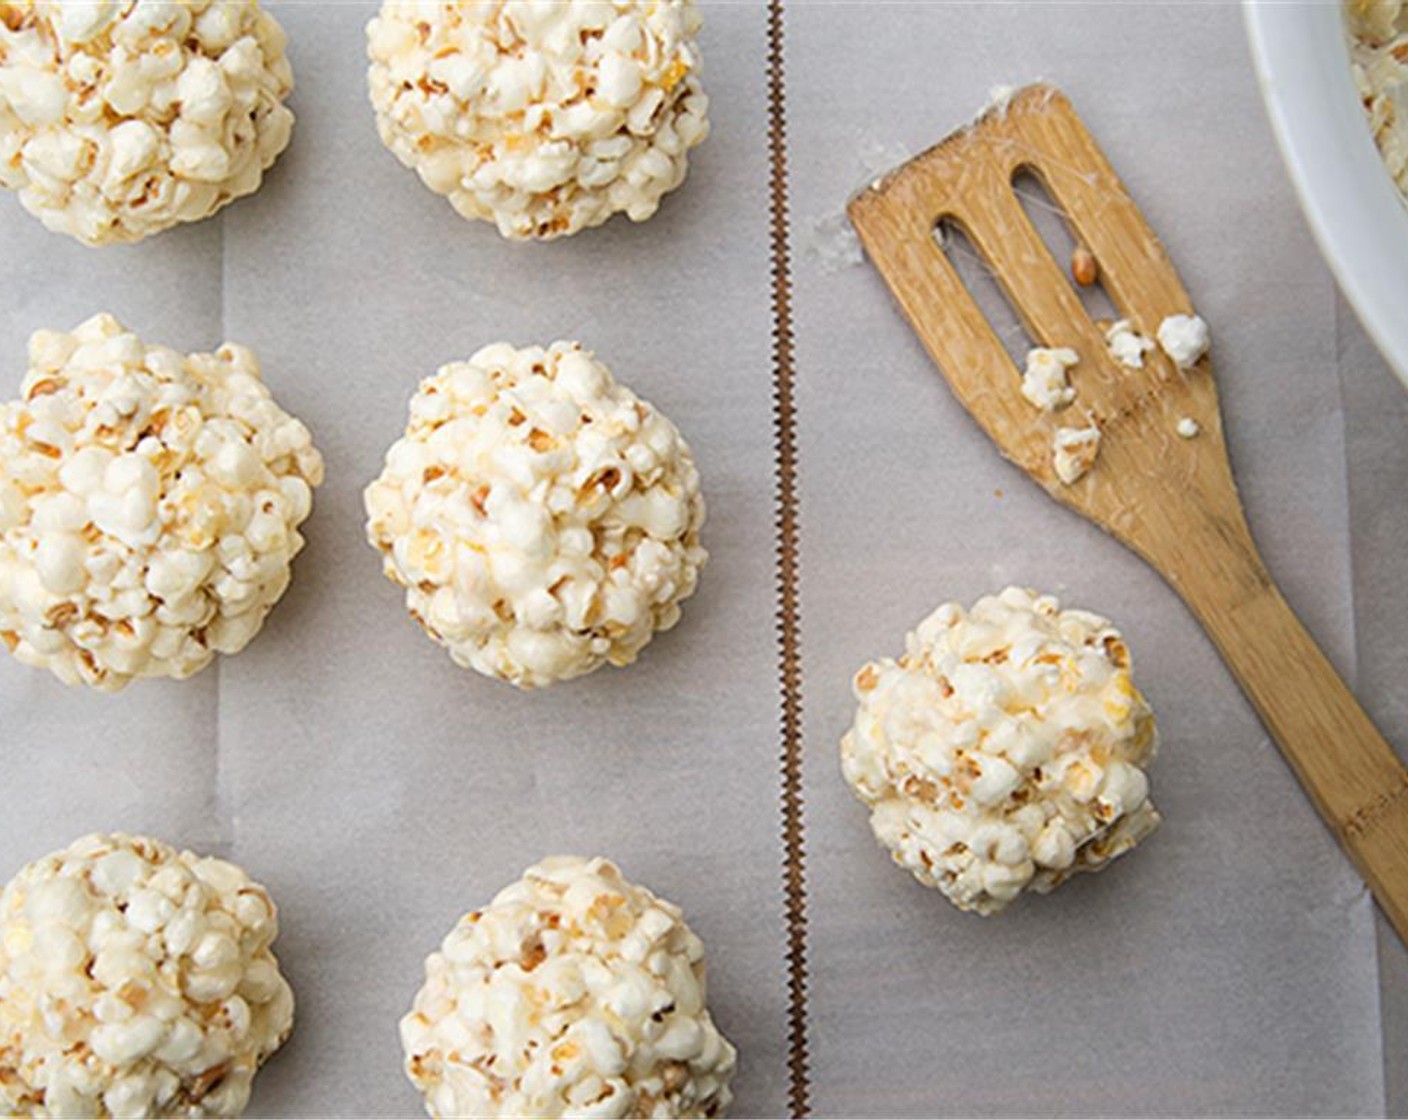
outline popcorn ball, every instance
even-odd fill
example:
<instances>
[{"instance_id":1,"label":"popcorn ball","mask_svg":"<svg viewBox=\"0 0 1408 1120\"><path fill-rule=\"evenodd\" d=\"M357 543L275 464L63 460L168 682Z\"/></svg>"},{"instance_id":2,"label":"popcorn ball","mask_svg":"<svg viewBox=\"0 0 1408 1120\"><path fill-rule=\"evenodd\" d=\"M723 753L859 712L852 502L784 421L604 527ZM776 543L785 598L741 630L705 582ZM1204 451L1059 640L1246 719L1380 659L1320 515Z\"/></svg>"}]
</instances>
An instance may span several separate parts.
<instances>
[{"instance_id":1,"label":"popcorn ball","mask_svg":"<svg viewBox=\"0 0 1408 1120\"><path fill-rule=\"evenodd\" d=\"M388 0L367 28L370 92L382 141L435 192L446 196L464 218L493 220L504 238L558 238L601 223L619 211L640 222L655 214L663 195L680 185L686 175L688 151L707 137L707 101L698 78L702 59L695 38L702 22L693 0L627 0L517 3L457 2L434 4Z\"/></svg>"},{"instance_id":2,"label":"popcorn ball","mask_svg":"<svg viewBox=\"0 0 1408 1120\"><path fill-rule=\"evenodd\" d=\"M704 948L676 906L629 882L609 860L557 856L534 866L485 908L465 915L426 963L426 982L400 1026L408 1076L423 1094L431 1117L718 1117L727 1108L736 1058L734 1047L718 1032L706 1007Z\"/></svg>"},{"instance_id":3,"label":"popcorn ball","mask_svg":"<svg viewBox=\"0 0 1408 1120\"><path fill-rule=\"evenodd\" d=\"M843 773L857 796L871 809L871 828L895 861L962 909L995 914L1025 890L1047 893L1075 872L1098 870L1153 831L1161 819L1149 800L1145 767L1154 757L1157 740L1154 716L1131 680L1129 651L1107 619L1081 610L1062 610L1056 598L1011 588L978 601L970 612L953 603L942 605L907 638L905 656L867 663L853 679L859 711L841 746Z\"/></svg>"},{"instance_id":4,"label":"popcorn ball","mask_svg":"<svg viewBox=\"0 0 1408 1120\"><path fill-rule=\"evenodd\" d=\"M699 541L705 510L693 457L674 424L614 379L608 369L575 343L557 342L546 348L491 344L467 360L444 365L412 398L406 434L389 449L382 475L365 490L369 541L383 553L386 577L404 587L409 612L458 664L528 689L579 676L607 663L629 665L656 632L674 626L708 556Z\"/></svg>"},{"instance_id":5,"label":"popcorn ball","mask_svg":"<svg viewBox=\"0 0 1408 1120\"><path fill-rule=\"evenodd\" d=\"M236 653L254 637L289 583L292 561L304 543L297 529L311 511L311 488L322 481L323 465L305 426L279 408L260 379L259 362L249 349L229 343L213 354L183 355L163 346L147 345L108 314L91 318L70 334L41 330L31 337L29 367L19 400L0 404L0 642L25 663L50 670L63 681L115 692L137 677L187 677L207 665L217 653Z\"/></svg>"},{"instance_id":6,"label":"popcorn ball","mask_svg":"<svg viewBox=\"0 0 1408 1120\"><path fill-rule=\"evenodd\" d=\"M279 932L275 908L266 891L233 864L180 851L149 838L117 834L89 836L24 868L0 893L0 1115L36 1117L233 1117L242 1114L257 1070L283 1043L292 1029L294 998L269 947Z\"/></svg>"},{"instance_id":7,"label":"popcorn ball","mask_svg":"<svg viewBox=\"0 0 1408 1120\"><path fill-rule=\"evenodd\" d=\"M0 185L18 191L22 204L48 227L91 245L136 241L180 223L201 219L259 187L264 172L289 143L294 116L283 103L294 86L282 29L254 0L187 0L178 4L143 0L0 0Z\"/></svg>"}]
</instances>

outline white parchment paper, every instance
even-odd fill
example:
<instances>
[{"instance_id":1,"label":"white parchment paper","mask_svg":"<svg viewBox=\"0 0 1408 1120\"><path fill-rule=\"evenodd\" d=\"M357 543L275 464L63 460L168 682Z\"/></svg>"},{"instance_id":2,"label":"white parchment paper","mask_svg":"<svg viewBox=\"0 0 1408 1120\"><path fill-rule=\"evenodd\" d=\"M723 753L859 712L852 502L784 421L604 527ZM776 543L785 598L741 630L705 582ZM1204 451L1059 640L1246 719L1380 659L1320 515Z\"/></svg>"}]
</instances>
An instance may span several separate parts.
<instances>
[{"instance_id":1,"label":"white parchment paper","mask_svg":"<svg viewBox=\"0 0 1408 1120\"><path fill-rule=\"evenodd\" d=\"M279 400L309 423L329 465L291 591L252 647L187 683L142 683L116 699L66 690L40 673L0 660L0 877L87 830L124 827L237 859L276 893L285 928L277 947L301 1001L294 1039L259 1078L251 1115L416 1115L420 1102L400 1073L396 1024L420 981L420 962L456 918L549 851L602 852L684 908L711 950L711 1005L742 1056L735 1116L786 1111L785 970L780 886L764 14L759 4L708 4L704 43L715 133L694 158L688 184L644 227L619 222L552 246L514 246L462 221L379 146L365 99L362 31L370 3L271 3L288 30L298 85L296 138L261 192L208 223L96 253L44 231L9 198L0 198L0 366L7 395L19 384L27 334L109 309L148 338L200 350L230 337L257 348ZM1213 332L1231 448L1257 540L1291 601L1399 744L1408 734L1403 698L1408 400L1344 309L1306 233L1264 121L1233 4L788 4L787 73L801 424L812 1086L819 1115L1376 1113L1408 1107L1408 954L1375 923L1372 905L1207 642L1170 591L1121 547L1051 503L1001 461L948 393L871 268L810 250L813 226L834 237L845 198L879 160L922 148L971 115L993 84L1045 77L1066 87L1171 251ZM525 696L457 669L412 626L362 535L361 488L377 471L418 377L490 340L544 341L579 337L680 425L698 455L710 504L710 567L678 630L655 641L637 666ZM835 744L850 718L849 676L866 657L899 650L905 630L943 598L970 599L1015 580L1054 590L1121 623L1166 736L1153 787L1166 827L1122 864L989 922L959 914L888 864L838 773Z\"/></svg>"},{"instance_id":2,"label":"white parchment paper","mask_svg":"<svg viewBox=\"0 0 1408 1120\"><path fill-rule=\"evenodd\" d=\"M1020 1114L1374 1114L1386 1108L1373 906L1214 652L1176 597L1137 558L1049 500L998 455L950 394L869 265L837 269L824 253L801 253L798 296L812 957L812 1044L818 1112L829 1115ZM925 148L972 115L994 84L1049 79L1066 89L1168 247L1214 336L1214 356L1235 463L1255 533L1287 595L1342 669L1355 669L1351 519L1347 496L1344 400L1336 363L1373 360L1341 352L1335 292L1301 221L1257 98L1235 5L1128 4L804 5L793 9L789 58L794 217L799 240L827 221L867 172L864 151ZM1122 864L991 921L960 914L889 864L839 775L834 746L852 717L849 677L867 657L900 652L905 632L943 599L969 600L1013 581L1037 586L1113 617L1127 632L1139 678L1161 719L1166 741L1152 781L1166 827ZM1403 579L1404 556L1379 549L1380 580ZM1401 504L1402 457L1382 477ZM1402 651L1402 628L1380 639L1383 658ZM1402 430L1385 426L1380 439L1396 447ZM1378 427L1369 408L1354 423Z\"/></svg>"},{"instance_id":3,"label":"white parchment paper","mask_svg":"<svg viewBox=\"0 0 1408 1120\"><path fill-rule=\"evenodd\" d=\"M228 336L256 348L279 401L309 423L328 465L291 590L251 648L186 684L141 683L117 698L77 694L5 658L0 671L6 799L0 830L3 874L93 828L137 829L236 859L271 888L282 912L278 952L300 999L294 1039L259 1078L252 1115L418 1115L421 1101L401 1073L396 1025L421 981L421 961L457 919L546 853L610 854L629 875L681 904L711 952L711 1007L743 1056L736 1097L742 1115L784 1110L785 1002L777 769L778 711L773 627L771 362L766 190L764 12L755 5L711 11L703 41L716 130L693 161L689 181L647 226L620 222L556 245L507 245L487 224L468 225L379 145L366 95L363 27L373 4L270 4L287 29L297 81L295 140L261 191L215 220L132 247L93 251L46 233L9 198L0 199L0 257L14 263L0 308L0 345L9 393L19 386L27 333L108 309L146 337L208 350ZM681 427L699 460L711 512L704 539L714 556L679 628L654 642L638 664L528 696L459 669L414 626L363 538L361 492L405 422L406 401L419 378L491 341L545 342L579 338Z\"/></svg>"}]
</instances>

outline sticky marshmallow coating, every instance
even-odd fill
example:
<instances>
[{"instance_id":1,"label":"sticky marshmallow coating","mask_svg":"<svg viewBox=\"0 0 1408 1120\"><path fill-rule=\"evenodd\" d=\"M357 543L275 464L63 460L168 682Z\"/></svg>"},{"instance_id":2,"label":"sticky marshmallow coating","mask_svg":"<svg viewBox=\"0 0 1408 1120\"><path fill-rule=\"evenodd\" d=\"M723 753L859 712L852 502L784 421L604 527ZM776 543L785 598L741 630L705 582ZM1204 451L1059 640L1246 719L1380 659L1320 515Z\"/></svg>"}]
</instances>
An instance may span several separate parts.
<instances>
[{"instance_id":1,"label":"sticky marshmallow coating","mask_svg":"<svg viewBox=\"0 0 1408 1120\"><path fill-rule=\"evenodd\" d=\"M706 512L691 451L672 422L613 379L609 369L575 343L557 342L546 348L491 344L466 361L444 365L412 398L407 432L388 452L382 475L365 490L369 541L383 553L386 577L403 586L411 615L463 666L528 689L579 676L606 664L629 665L657 631L674 626L708 556L699 541Z\"/></svg>"},{"instance_id":2,"label":"sticky marshmallow coating","mask_svg":"<svg viewBox=\"0 0 1408 1120\"><path fill-rule=\"evenodd\" d=\"M21 203L47 227L94 246L135 241L183 222L199 220L259 187L264 173L289 143L294 116L283 103L294 86L281 27L252 0L189 0L183 3L154 3L149 0L0 0L0 185L18 191Z\"/></svg>"},{"instance_id":3,"label":"sticky marshmallow coating","mask_svg":"<svg viewBox=\"0 0 1408 1120\"><path fill-rule=\"evenodd\" d=\"M1389 172L1402 195L1408 198L1408 131L1401 108L1408 85L1408 22L1402 0L1347 0L1347 10L1353 74L1372 133Z\"/></svg>"},{"instance_id":4,"label":"sticky marshmallow coating","mask_svg":"<svg viewBox=\"0 0 1408 1120\"><path fill-rule=\"evenodd\" d=\"M486 907L464 916L426 963L426 982L401 1025L406 1073L424 1096L431 1117L719 1117L727 1107L736 1060L735 1048L719 1033L707 1009L704 949L676 906L625 880L614 864L602 858L555 857L534 866Z\"/></svg>"},{"instance_id":5,"label":"sticky marshmallow coating","mask_svg":"<svg viewBox=\"0 0 1408 1120\"><path fill-rule=\"evenodd\" d=\"M243 1113L257 1068L280 1047L292 1029L294 997L269 947L278 933L277 912L267 892L233 864L176 850L150 838L117 834L89 836L24 868L0 893L0 1115L36 1117L235 1117Z\"/></svg>"},{"instance_id":6,"label":"sticky marshmallow coating","mask_svg":"<svg viewBox=\"0 0 1408 1120\"><path fill-rule=\"evenodd\" d=\"M213 354L182 355L166 347L146 344L110 315L100 314L68 333L41 330L30 338L29 369L18 400L0 404L0 641L24 663L48 669L65 682L113 692L140 677L189 677L221 653L237 653L255 636L290 581L292 559L304 545L297 528L311 512L312 488L322 481L323 466L306 427L279 408L262 382L257 357L244 347L228 343Z\"/></svg>"},{"instance_id":7,"label":"sticky marshmallow coating","mask_svg":"<svg viewBox=\"0 0 1408 1120\"><path fill-rule=\"evenodd\" d=\"M702 21L693 0L607 0L603 2L456 2L437 4L388 0L367 27L370 92L380 135L385 145L433 191L446 196L462 217L493 221L506 239L555 238L598 225L620 211L639 223L655 214L662 197L686 178L688 150L706 139L708 102L699 80L701 56L696 39Z\"/></svg>"},{"instance_id":8,"label":"sticky marshmallow coating","mask_svg":"<svg viewBox=\"0 0 1408 1120\"><path fill-rule=\"evenodd\" d=\"M1025 890L1046 893L1078 871L1098 870L1150 833L1159 824L1143 769L1153 760L1158 735L1152 713L1131 679L1129 653L1118 631L1105 618L1080 610L1062 610L1057 599L1014 587L964 608L944 603L907 638L904 657L870 662L853 679L859 710L840 747L844 777L870 811L872 830L895 861L962 909L989 915L1001 910Z\"/></svg>"}]
</instances>

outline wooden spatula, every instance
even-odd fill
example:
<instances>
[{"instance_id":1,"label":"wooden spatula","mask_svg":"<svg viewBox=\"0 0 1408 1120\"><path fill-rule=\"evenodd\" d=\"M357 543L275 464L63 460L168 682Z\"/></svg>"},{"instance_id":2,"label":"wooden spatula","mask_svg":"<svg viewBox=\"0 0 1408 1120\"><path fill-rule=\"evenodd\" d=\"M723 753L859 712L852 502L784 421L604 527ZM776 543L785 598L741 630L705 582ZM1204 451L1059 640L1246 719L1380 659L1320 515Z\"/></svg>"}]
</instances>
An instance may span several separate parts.
<instances>
[{"instance_id":1,"label":"wooden spatula","mask_svg":"<svg viewBox=\"0 0 1408 1120\"><path fill-rule=\"evenodd\" d=\"M1052 87L1037 85L889 174L851 200L848 212L865 248L957 396L1005 454L1056 498L1122 540L1162 574L1202 622L1316 805L1403 939L1408 942L1408 773L1278 592L1250 536L1227 458L1214 380L1207 357L1183 372L1158 351L1146 354L1143 369L1127 369L1109 356L1104 336L1029 219L1013 188L1014 175L1032 172L1062 209L1077 241L1092 252L1110 300L1141 334L1152 338L1165 316L1192 313L1192 305L1166 252L1066 98ZM953 222L975 245L1039 346L1074 348L1081 359L1070 376L1078 397L1066 410L1043 414L1020 395L1020 372L933 235L940 221ZM1099 456L1085 477L1063 485L1052 468L1055 429L1090 425L1101 429ZM1175 427L1188 418L1200 427L1196 438L1179 438Z\"/></svg>"}]
</instances>

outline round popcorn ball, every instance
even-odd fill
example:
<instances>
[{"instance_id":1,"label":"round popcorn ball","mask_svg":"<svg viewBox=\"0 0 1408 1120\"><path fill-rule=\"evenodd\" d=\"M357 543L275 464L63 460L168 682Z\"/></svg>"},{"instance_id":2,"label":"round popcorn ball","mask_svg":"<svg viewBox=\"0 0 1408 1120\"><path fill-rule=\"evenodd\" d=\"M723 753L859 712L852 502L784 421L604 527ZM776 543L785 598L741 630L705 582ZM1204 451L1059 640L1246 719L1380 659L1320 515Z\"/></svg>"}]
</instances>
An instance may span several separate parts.
<instances>
[{"instance_id":1,"label":"round popcorn ball","mask_svg":"<svg viewBox=\"0 0 1408 1120\"><path fill-rule=\"evenodd\" d=\"M699 543L705 510L693 457L673 423L614 380L609 370L575 342L520 349L502 343L485 347L468 360L444 365L412 398L406 434L390 448L382 475L365 490L369 541L384 554L384 573L404 588L409 612L458 664L528 689L583 675L605 663L629 665L657 631L674 626L708 556Z\"/></svg>"},{"instance_id":2,"label":"round popcorn ball","mask_svg":"<svg viewBox=\"0 0 1408 1120\"><path fill-rule=\"evenodd\" d=\"M36 1117L234 1117L242 1114L257 1070L283 1043L292 1029L294 998L269 947L279 932L275 907L265 890L230 862L183 853L150 838L117 834L89 836L24 868L0 893L0 1115Z\"/></svg>"},{"instance_id":3,"label":"round popcorn ball","mask_svg":"<svg viewBox=\"0 0 1408 1120\"><path fill-rule=\"evenodd\" d=\"M716 1028L706 1007L704 948L676 906L625 880L615 865L602 858L555 857L530 868L519 881L501 891L487 908L466 914L426 962L426 981L400 1026L408 1076L424 1096L431 1117L718 1117L729 1104L737 1052Z\"/></svg>"},{"instance_id":4,"label":"round popcorn ball","mask_svg":"<svg viewBox=\"0 0 1408 1120\"><path fill-rule=\"evenodd\" d=\"M323 464L304 425L279 408L262 382L254 353L231 343L212 354L182 355L165 347L146 344L105 313L82 324L71 334L40 330L30 339L30 366L19 400L0 404L0 642L25 663L50 670L63 681L115 692L137 677L187 677L207 665L217 653L236 653L253 638L289 583L293 558L304 544L297 528L311 511L311 488L322 482Z\"/></svg>"},{"instance_id":5,"label":"round popcorn ball","mask_svg":"<svg viewBox=\"0 0 1408 1120\"><path fill-rule=\"evenodd\" d=\"M905 656L867 663L853 679L859 711L841 745L842 769L855 794L870 808L872 831L898 864L966 910L995 914L1025 889L1046 893L1077 871L1098 870L1154 830L1161 819L1149 800L1145 767L1154 757L1157 740L1154 716L1131 680L1129 651L1108 620L1082 610L1062 610L1056 598L1011 588L978 601L970 612L953 603L942 605L907 638Z\"/></svg>"},{"instance_id":6,"label":"round popcorn ball","mask_svg":"<svg viewBox=\"0 0 1408 1120\"><path fill-rule=\"evenodd\" d=\"M254 0L188 0L178 3L120 0L0 0L0 185L18 191L22 204L48 227L91 245L136 241L180 223L201 219L259 187L264 172L289 143L294 116L283 103L294 86L282 29Z\"/></svg>"},{"instance_id":7,"label":"round popcorn ball","mask_svg":"<svg viewBox=\"0 0 1408 1120\"><path fill-rule=\"evenodd\" d=\"M655 214L663 195L680 185L687 172L687 151L707 138L707 101L698 78L702 58L695 38L702 22L693 0L610 0L606 2L443 3L432 6L412 0L388 0L367 27L370 92L382 141L435 192L446 196L464 218L493 220L504 238L555 238L600 224L619 211L640 222Z\"/></svg>"}]
</instances>

